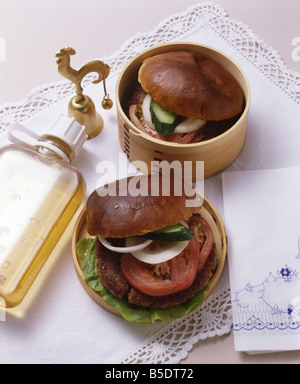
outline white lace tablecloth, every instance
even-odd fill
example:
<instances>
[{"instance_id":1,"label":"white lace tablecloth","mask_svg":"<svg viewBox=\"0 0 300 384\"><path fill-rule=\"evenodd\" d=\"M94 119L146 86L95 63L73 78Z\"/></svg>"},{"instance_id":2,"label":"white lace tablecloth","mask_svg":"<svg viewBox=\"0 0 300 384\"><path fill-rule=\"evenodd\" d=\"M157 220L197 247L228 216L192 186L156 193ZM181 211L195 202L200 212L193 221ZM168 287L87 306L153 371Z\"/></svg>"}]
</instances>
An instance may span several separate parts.
<instances>
[{"instance_id":1,"label":"white lace tablecloth","mask_svg":"<svg viewBox=\"0 0 300 384\"><path fill-rule=\"evenodd\" d=\"M105 311L94 303L86 294L77 279L72 262L71 245L72 226L70 226L32 289L35 299L23 318L7 312L5 321L0 322L1 362L39 363L178 363L184 358L196 342L206 338L229 333L232 327L230 291L227 268L216 289L203 306L185 318L174 321L169 324L157 323L147 326L133 325ZM291 166L300 164L299 146L293 145L292 118L299 114L300 96L300 75L289 70L275 51L256 36L249 27L229 18L225 11L215 3L199 3L180 14L174 15L165 20L153 31L133 37L111 56L98 58L111 66L111 74L107 83L108 92L113 100L115 86L119 73L128 61L143 50L158 44L176 41L189 41L209 45L222 51L233 58L244 70L249 79L252 91L252 101L245 149L230 169L236 170L259 169ZM5 132L10 123L17 122L39 129L49 123L49 118L67 112L67 103L74 94L73 85L65 80L36 88L22 103L0 105L0 146L5 143ZM97 186L96 164L103 159L116 161L121 151L118 142L116 112L115 107L110 111L99 111L104 118L105 128L99 137L86 143L84 150L74 164L82 171L87 183L87 195ZM222 178L218 175L205 182L205 193L223 216ZM85 79L84 89L94 99L101 100L102 89L90 83L89 79ZM281 103L284 114L274 123L273 114ZM276 135L276 141L267 137L273 128ZM282 136L280 129L283 124L288 135ZM284 145L279 148L278 139Z\"/></svg>"}]
</instances>

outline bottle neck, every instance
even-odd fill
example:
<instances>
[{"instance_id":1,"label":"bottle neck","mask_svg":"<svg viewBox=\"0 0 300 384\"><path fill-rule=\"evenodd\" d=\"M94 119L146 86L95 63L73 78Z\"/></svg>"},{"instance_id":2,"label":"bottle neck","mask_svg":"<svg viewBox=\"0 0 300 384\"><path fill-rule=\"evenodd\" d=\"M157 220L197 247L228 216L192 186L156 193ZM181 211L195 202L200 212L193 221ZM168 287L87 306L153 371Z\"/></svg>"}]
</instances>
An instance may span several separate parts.
<instances>
[{"instance_id":1,"label":"bottle neck","mask_svg":"<svg viewBox=\"0 0 300 384\"><path fill-rule=\"evenodd\" d=\"M40 138L40 139L37 144L34 148L40 153L44 155L62 160L63 160L69 163L74 159L74 152L73 152L71 147L65 142L54 136L49 135L45 135Z\"/></svg>"}]
</instances>

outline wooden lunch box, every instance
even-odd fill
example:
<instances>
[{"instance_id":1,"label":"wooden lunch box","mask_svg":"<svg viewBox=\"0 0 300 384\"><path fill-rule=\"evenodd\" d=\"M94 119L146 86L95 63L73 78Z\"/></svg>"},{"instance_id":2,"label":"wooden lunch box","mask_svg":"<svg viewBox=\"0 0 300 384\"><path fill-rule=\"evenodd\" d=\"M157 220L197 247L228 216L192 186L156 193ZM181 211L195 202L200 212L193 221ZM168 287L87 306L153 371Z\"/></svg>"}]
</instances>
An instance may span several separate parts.
<instances>
[{"instance_id":1,"label":"wooden lunch box","mask_svg":"<svg viewBox=\"0 0 300 384\"><path fill-rule=\"evenodd\" d=\"M244 145L245 141L251 94L249 83L242 69L231 59L219 51L210 47L194 43L181 42L160 45L149 49L143 52L130 61L123 70L118 79L116 87L116 99L118 123L119 142L122 149L127 155L128 159L132 162L138 162L138 166L143 173L150 173L152 162L159 162L165 160L170 163L177 160L181 162L182 166L184 161L193 161L193 166L192 175L193 181L197 180L196 162L204 161L204 177L208 178L217 174L224 170L233 163L240 153ZM138 80L138 71L144 59L153 55L174 50L187 50L195 53L199 53L221 65L233 75L240 85L244 94L244 109L238 121L226 131L218 136L208 140L197 143L185 144L170 143L153 138L137 129L125 114L125 106L130 94L137 84Z\"/></svg>"},{"instance_id":2,"label":"wooden lunch box","mask_svg":"<svg viewBox=\"0 0 300 384\"><path fill-rule=\"evenodd\" d=\"M213 292L222 276L226 260L228 248L226 230L221 217L214 205L204 196L198 192L197 192L203 199L203 203L199 209L199 213L209 224L212 230L217 254L218 266L212 278L209 283L209 288L205 293L205 299ZM119 316L121 316L120 312L116 309L108 305L101 296L101 295L92 289L84 279L80 261L77 254L76 245L82 238L88 238L90 237L87 231L86 224L86 208L83 209L77 219L72 238L72 251L75 270L81 284L89 296L99 305L110 312Z\"/></svg>"}]
</instances>

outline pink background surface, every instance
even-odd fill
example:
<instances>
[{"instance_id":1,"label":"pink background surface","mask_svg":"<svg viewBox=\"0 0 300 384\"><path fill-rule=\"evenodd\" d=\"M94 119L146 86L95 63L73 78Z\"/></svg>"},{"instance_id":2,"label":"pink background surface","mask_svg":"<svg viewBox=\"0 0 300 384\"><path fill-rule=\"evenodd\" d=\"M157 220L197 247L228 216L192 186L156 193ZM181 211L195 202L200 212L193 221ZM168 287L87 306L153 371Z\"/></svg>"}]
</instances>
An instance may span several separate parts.
<instances>
[{"instance_id":1,"label":"pink background surface","mask_svg":"<svg viewBox=\"0 0 300 384\"><path fill-rule=\"evenodd\" d=\"M0 62L0 104L19 101L25 98L32 88L50 82L62 80L58 74L53 54L62 47L67 46L75 47L80 54L71 59L75 66L96 58L108 56L117 51L127 39L139 32L149 32L153 29L163 20L171 15L185 11L189 7L195 4L197 0L80 0L53 0L48 2L37 0L0 0L0 36L6 40L6 62ZM216 2L228 12L230 17L246 24L263 40L270 46L276 49L290 68L296 71L300 71L300 62L293 61L292 56L293 47L292 42L293 38L300 36L299 18L300 12L300 0L220 0Z\"/></svg>"}]
</instances>

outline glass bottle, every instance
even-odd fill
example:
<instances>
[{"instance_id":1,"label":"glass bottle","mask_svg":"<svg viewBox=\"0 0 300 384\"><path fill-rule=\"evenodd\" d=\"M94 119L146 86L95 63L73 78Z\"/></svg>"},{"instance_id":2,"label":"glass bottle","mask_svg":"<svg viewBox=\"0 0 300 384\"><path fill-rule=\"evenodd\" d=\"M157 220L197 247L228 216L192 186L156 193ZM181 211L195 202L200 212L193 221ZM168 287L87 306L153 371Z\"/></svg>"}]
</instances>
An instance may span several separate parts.
<instances>
[{"instance_id":1,"label":"glass bottle","mask_svg":"<svg viewBox=\"0 0 300 384\"><path fill-rule=\"evenodd\" d=\"M8 137L14 144L7 146L0 150L0 296L6 307L14 307L21 302L70 221L81 204L85 194L85 188L83 179L79 171L70 164L86 140L85 129L73 119L61 115L48 133L42 136L38 136L27 128L19 125L10 126ZM20 139L20 135L25 135L25 139Z\"/></svg>"}]
</instances>

